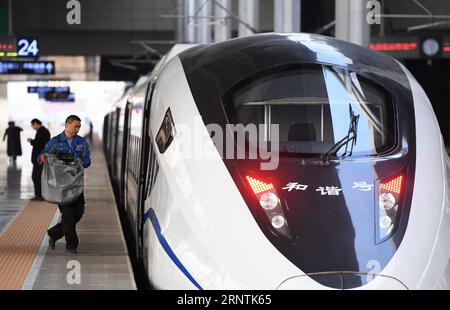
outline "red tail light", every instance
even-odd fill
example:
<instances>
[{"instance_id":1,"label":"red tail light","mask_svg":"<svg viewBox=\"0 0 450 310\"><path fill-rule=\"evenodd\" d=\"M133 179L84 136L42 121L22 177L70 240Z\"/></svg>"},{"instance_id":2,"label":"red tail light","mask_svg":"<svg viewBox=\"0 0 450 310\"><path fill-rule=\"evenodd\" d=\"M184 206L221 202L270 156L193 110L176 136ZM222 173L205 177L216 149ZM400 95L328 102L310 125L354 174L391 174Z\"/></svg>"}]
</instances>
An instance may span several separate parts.
<instances>
[{"instance_id":1,"label":"red tail light","mask_svg":"<svg viewBox=\"0 0 450 310\"><path fill-rule=\"evenodd\" d=\"M255 194L263 193L263 192L274 189L274 185L272 183L268 183L261 181L249 176L246 176L247 181L248 181L250 186Z\"/></svg>"},{"instance_id":2,"label":"red tail light","mask_svg":"<svg viewBox=\"0 0 450 310\"><path fill-rule=\"evenodd\" d=\"M403 177L402 175L390 181L381 183L380 186L381 190L387 191L390 192L397 194L400 194L402 190Z\"/></svg>"}]
</instances>

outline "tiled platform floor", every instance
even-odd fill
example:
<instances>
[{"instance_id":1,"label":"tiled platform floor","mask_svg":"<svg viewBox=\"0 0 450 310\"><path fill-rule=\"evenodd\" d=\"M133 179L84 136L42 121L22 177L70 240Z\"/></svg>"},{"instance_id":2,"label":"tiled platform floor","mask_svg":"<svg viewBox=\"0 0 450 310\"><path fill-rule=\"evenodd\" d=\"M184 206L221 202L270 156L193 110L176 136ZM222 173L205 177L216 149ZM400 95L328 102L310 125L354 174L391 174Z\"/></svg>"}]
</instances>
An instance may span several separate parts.
<instances>
[{"instance_id":1,"label":"tiled platform floor","mask_svg":"<svg viewBox=\"0 0 450 310\"><path fill-rule=\"evenodd\" d=\"M4 281L0 285L0 289L66 289L71 290L136 289L134 278L106 168L106 163L99 142L92 145L92 166L85 171L85 190L86 208L84 216L76 227L80 241L77 255L65 252L65 243L63 239L57 242L55 251L48 248L48 238L45 231L59 220L60 214L55 205L41 202L29 202L34 195L31 173L32 167L29 156L31 149L23 140L22 144L24 155L13 165L8 162L4 143L0 143L0 283L3 275Z\"/></svg>"}]
</instances>

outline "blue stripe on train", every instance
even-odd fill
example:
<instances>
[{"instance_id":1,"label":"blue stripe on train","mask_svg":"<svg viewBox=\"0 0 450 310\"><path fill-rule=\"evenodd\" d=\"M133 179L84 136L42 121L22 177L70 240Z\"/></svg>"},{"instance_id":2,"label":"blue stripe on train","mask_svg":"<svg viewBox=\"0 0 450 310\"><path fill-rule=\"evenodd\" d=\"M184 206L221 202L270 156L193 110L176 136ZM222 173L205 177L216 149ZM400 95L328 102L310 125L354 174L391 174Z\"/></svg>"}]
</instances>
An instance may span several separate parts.
<instances>
[{"instance_id":1,"label":"blue stripe on train","mask_svg":"<svg viewBox=\"0 0 450 310\"><path fill-rule=\"evenodd\" d=\"M183 273L199 290L203 290L203 289L188 271L177 257L171 248L167 241L161 233L161 228L157 218L154 210L151 207L144 215L144 225L146 220L150 218L151 223L161 245L170 258L175 264Z\"/></svg>"}]
</instances>

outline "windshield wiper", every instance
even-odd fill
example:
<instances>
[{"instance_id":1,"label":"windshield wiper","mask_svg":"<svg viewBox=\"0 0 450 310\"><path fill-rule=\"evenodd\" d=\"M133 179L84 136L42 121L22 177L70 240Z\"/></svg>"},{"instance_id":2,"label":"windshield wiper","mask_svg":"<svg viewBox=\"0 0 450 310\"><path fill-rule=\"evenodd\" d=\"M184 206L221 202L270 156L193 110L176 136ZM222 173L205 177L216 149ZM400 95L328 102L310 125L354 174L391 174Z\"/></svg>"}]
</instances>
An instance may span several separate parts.
<instances>
[{"instance_id":1,"label":"windshield wiper","mask_svg":"<svg viewBox=\"0 0 450 310\"><path fill-rule=\"evenodd\" d=\"M337 152L345 145L345 151L342 157L348 156L352 156L353 148L357 141L357 131L359 119L360 115L355 115L352 108L349 102L349 113L350 123L348 132L346 136L342 139L333 145L333 146L330 150L326 152L321 154L320 157L321 161L325 163L329 162L329 156L336 156ZM350 143L350 148L348 147Z\"/></svg>"}]
</instances>

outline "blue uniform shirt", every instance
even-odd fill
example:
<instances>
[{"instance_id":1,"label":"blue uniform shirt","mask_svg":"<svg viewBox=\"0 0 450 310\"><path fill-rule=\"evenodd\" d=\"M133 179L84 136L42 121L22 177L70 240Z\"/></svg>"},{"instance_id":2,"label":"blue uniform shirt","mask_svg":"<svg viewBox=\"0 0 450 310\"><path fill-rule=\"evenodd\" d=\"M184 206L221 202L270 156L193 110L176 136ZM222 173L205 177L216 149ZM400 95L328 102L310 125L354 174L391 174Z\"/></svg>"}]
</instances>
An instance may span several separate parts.
<instances>
[{"instance_id":1,"label":"blue uniform shirt","mask_svg":"<svg viewBox=\"0 0 450 310\"><path fill-rule=\"evenodd\" d=\"M53 153L57 154L62 153L71 153L74 157L79 158L82 160L84 168L88 168L91 164L90 153L90 149L89 145L85 139L77 135L69 140L65 135L64 130L62 133L56 136L49 140L41 154L49 153Z\"/></svg>"}]
</instances>

